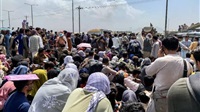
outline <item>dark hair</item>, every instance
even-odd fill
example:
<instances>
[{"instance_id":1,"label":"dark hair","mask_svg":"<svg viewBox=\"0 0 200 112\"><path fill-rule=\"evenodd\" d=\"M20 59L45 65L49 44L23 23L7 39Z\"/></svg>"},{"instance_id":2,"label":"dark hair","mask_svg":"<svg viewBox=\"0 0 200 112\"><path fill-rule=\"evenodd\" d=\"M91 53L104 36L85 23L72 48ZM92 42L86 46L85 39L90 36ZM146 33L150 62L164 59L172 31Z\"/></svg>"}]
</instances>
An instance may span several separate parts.
<instances>
[{"instance_id":1,"label":"dark hair","mask_svg":"<svg viewBox=\"0 0 200 112\"><path fill-rule=\"evenodd\" d=\"M38 31L42 29L38 27L37 28L36 26L36 31Z\"/></svg>"},{"instance_id":2,"label":"dark hair","mask_svg":"<svg viewBox=\"0 0 200 112\"><path fill-rule=\"evenodd\" d=\"M99 55L95 54L94 57L95 60L99 60L100 56L99 58Z\"/></svg>"},{"instance_id":3,"label":"dark hair","mask_svg":"<svg viewBox=\"0 0 200 112\"><path fill-rule=\"evenodd\" d=\"M77 67L78 69L80 66L80 62L78 61L74 61L74 63Z\"/></svg>"},{"instance_id":4,"label":"dark hair","mask_svg":"<svg viewBox=\"0 0 200 112\"><path fill-rule=\"evenodd\" d=\"M196 61L200 61L200 48L198 48L193 51L193 55Z\"/></svg>"},{"instance_id":5,"label":"dark hair","mask_svg":"<svg viewBox=\"0 0 200 112\"><path fill-rule=\"evenodd\" d=\"M64 62L64 58L68 55L64 54L61 54L59 61L60 63L58 64L62 65Z\"/></svg>"},{"instance_id":6,"label":"dark hair","mask_svg":"<svg viewBox=\"0 0 200 112\"><path fill-rule=\"evenodd\" d=\"M141 72L142 71L138 69L134 69L132 72L133 75L140 74Z\"/></svg>"},{"instance_id":7,"label":"dark hair","mask_svg":"<svg viewBox=\"0 0 200 112\"><path fill-rule=\"evenodd\" d=\"M139 100L143 103L147 104L148 103L150 99L146 94L146 93L142 91L137 94Z\"/></svg>"},{"instance_id":8,"label":"dark hair","mask_svg":"<svg viewBox=\"0 0 200 112\"><path fill-rule=\"evenodd\" d=\"M115 99L116 101L117 93L117 89L115 83L111 82L110 85L110 89L111 91L108 96L107 96L112 106L113 110L115 110L116 106Z\"/></svg>"},{"instance_id":9,"label":"dark hair","mask_svg":"<svg viewBox=\"0 0 200 112\"><path fill-rule=\"evenodd\" d=\"M109 63L109 59L107 58L103 58L102 63L104 64Z\"/></svg>"},{"instance_id":10,"label":"dark hair","mask_svg":"<svg viewBox=\"0 0 200 112\"><path fill-rule=\"evenodd\" d=\"M55 64L53 62L49 61L50 62L46 62L44 66L45 69L51 68L49 69L54 68Z\"/></svg>"},{"instance_id":11,"label":"dark hair","mask_svg":"<svg viewBox=\"0 0 200 112\"><path fill-rule=\"evenodd\" d=\"M51 79L58 76L59 72L57 70L53 69L51 71L50 69L47 73L48 80L49 79Z\"/></svg>"},{"instance_id":12,"label":"dark hair","mask_svg":"<svg viewBox=\"0 0 200 112\"><path fill-rule=\"evenodd\" d=\"M158 36L153 36L154 41L155 40L158 40Z\"/></svg>"},{"instance_id":13,"label":"dark hair","mask_svg":"<svg viewBox=\"0 0 200 112\"><path fill-rule=\"evenodd\" d=\"M124 76L122 74L118 74L120 75L116 75L113 79L112 82L122 84L120 85L124 86Z\"/></svg>"},{"instance_id":14,"label":"dark hair","mask_svg":"<svg viewBox=\"0 0 200 112\"><path fill-rule=\"evenodd\" d=\"M125 102L127 103L123 103L122 108L121 107L120 112L145 112L145 110L142 104L138 102Z\"/></svg>"},{"instance_id":15,"label":"dark hair","mask_svg":"<svg viewBox=\"0 0 200 112\"><path fill-rule=\"evenodd\" d=\"M122 58L127 58L128 57L128 53L127 52L123 52L122 56L124 57Z\"/></svg>"},{"instance_id":16,"label":"dark hair","mask_svg":"<svg viewBox=\"0 0 200 112\"><path fill-rule=\"evenodd\" d=\"M191 54L190 53L186 53L186 58L190 58L191 56Z\"/></svg>"},{"instance_id":17,"label":"dark hair","mask_svg":"<svg viewBox=\"0 0 200 112\"><path fill-rule=\"evenodd\" d=\"M197 41L199 41L199 38L197 37L193 38Z\"/></svg>"},{"instance_id":18,"label":"dark hair","mask_svg":"<svg viewBox=\"0 0 200 112\"><path fill-rule=\"evenodd\" d=\"M56 58L52 56L50 58L49 56L49 61L53 62L56 61Z\"/></svg>"},{"instance_id":19,"label":"dark hair","mask_svg":"<svg viewBox=\"0 0 200 112\"><path fill-rule=\"evenodd\" d=\"M26 33L30 32L30 29L25 29L25 33Z\"/></svg>"},{"instance_id":20,"label":"dark hair","mask_svg":"<svg viewBox=\"0 0 200 112\"><path fill-rule=\"evenodd\" d=\"M126 64L122 62L120 62L118 66L118 67L120 70L124 70L127 69Z\"/></svg>"},{"instance_id":21,"label":"dark hair","mask_svg":"<svg viewBox=\"0 0 200 112\"><path fill-rule=\"evenodd\" d=\"M39 54L43 52L45 49L43 48L39 48L38 51Z\"/></svg>"},{"instance_id":22,"label":"dark hair","mask_svg":"<svg viewBox=\"0 0 200 112\"><path fill-rule=\"evenodd\" d=\"M22 27L19 32L20 33L24 33L24 29Z\"/></svg>"},{"instance_id":23,"label":"dark hair","mask_svg":"<svg viewBox=\"0 0 200 112\"><path fill-rule=\"evenodd\" d=\"M15 30L14 32L11 33L11 36L17 35L16 34Z\"/></svg>"},{"instance_id":24,"label":"dark hair","mask_svg":"<svg viewBox=\"0 0 200 112\"><path fill-rule=\"evenodd\" d=\"M179 44L179 40L175 37L174 36L172 37L168 37L163 39L162 41L162 45L168 50L173 50L174 51L178 49Z\"/></svg>"},{"instance_id":25,"label":"dark hair","mask_svg":"<svg viewBox=\"0 0 200 112\"><path fill-rule=\"evenodd\" d=\"M93 50L92 52L91 50L89 53L89 56L93 56L94 54Z\"/></svg>"},{"instance_id":26,"label":"dark hair","mask_svg":"<svg viewBox=\"0 0 200 112\"><path fill-rule=\"evenodd\" d=\"M80 74L81 82L80 80L81 84L86 84L88 79L89 75L88 73L82 73Z\"/></svg>"},{"instance_id":27,"label":"dark hair","mask_svg":"<svg viewBox=\"0 0 200 112\"><path fill-rule=\"evenodd\" d=\"M14 81L14 86L15 86L17 91L22 91L25 86L27 85L28 81L27 80L25 81Z\"/></svg>"},{"instance_id":28,"label":"dark hair","mask_svg":"<svg viewBox=\"0 0 200 112\"><path fill-rule=\"evenodd\" d=\"M65 35L66 34L69 33L65 30L63 31Z\"/></svg>"}]
</instances>

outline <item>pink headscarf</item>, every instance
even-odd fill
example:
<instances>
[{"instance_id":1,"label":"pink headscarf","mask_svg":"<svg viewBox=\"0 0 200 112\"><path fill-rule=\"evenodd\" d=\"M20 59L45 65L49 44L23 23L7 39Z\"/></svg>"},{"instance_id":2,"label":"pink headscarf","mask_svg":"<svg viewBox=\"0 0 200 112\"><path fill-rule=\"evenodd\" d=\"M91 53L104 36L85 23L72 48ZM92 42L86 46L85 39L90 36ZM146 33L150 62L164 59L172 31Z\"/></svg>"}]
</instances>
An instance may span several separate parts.
<instances>
[{"instance_id":1,"label":"pink headscarf","mask_svg":"<svg viewBox=\"0 0 200 112\"><path fill-rule=\"evenodd\" d=\"M16 89L13 82L11 81L7 81L0 89L0 110L2 110L4 106L4 104L8 97L10 93L14 91Z\"/></svg>"}]
</instances>

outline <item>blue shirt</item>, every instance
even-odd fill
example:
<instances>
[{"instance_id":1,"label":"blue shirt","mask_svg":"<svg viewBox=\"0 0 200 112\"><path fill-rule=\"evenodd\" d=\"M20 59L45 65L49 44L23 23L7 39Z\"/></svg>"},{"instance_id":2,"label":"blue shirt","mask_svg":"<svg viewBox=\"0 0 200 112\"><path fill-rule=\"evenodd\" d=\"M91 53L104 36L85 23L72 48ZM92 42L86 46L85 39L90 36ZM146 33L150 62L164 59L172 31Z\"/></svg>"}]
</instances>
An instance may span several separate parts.
<instances>
[{"instance_id":1,"label":"blue shirt","mask_svg":"<svg viewBox=\"0 0 200 112\"><path fill-rule=\"evenodd\" d=\"M14 42L17 42L17 40L19 44L18 48L18 51L20 55L23 55L23 34L19 34L14 40Z\"/></svg>"},{"instance_id":2,"label":"blue shirt","mask_svg":"<svg viewBox=\"0 0 200 112\"><path fill-rule=\"evenodd\" d=\"M5 46L8 47L9 47L9 42L10 44L9 40L10 41L11 36L12 35L8 34L6 35L5 36Z\"/></svg>"},{"instance_id":3,"label":"blue shirt","mask_svg":"<svg viewBox=\"0 0 200 112\"><path fill-rule=\"evenodd\" d=\"M28 112L30 105L24 93L22 92L17 91L15 92L9 96L9 97L6 102L4 106L3 112Z\"/></svg>"}]
</instances>

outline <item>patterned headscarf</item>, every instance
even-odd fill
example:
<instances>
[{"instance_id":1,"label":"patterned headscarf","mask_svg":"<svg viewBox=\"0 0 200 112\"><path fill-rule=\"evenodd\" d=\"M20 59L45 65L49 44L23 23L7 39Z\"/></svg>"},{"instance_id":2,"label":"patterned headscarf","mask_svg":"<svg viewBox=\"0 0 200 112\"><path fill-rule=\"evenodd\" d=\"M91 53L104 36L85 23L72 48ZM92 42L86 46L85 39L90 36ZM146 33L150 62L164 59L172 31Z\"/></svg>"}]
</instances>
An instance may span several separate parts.
<instances>
[{"instance_id":1,"label":"patterned headscarf","mask_svg":"<svg viewBox=\"0 0 200 112\"><path fill-rule=\"evenodd\" d=\"M88 79L86 86L84 89L87 91L92 92L96 92L93 95L88 107L87 112L94 112L96 107L99 102L100 101L107 96L105 96L106 93L106 95L110 93L110 82L108 78L105 74L98 72L95 73L91 74Z\"/></svg>"}]
</instances>

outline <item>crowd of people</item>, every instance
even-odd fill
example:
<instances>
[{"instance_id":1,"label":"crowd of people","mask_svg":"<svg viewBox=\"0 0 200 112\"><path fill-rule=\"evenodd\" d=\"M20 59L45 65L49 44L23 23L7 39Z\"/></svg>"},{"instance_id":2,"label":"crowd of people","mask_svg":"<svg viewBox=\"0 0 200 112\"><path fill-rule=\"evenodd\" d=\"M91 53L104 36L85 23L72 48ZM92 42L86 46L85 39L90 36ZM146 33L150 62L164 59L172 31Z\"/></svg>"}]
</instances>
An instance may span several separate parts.
<instances>
[{"instance_id":1,"label":"crowd of people","mask_svg":"<svg viewBox=\"0 0 200 112\"><path fill-rule=\"evenodd\" d=\"M83 33L77 33L75 34L65 31L56 32L38 28L20 29L13 31L1 31L0 38L0 112L168 112L196 112L200 111L200 86L197 85L200 78L198 71L200 68L200 51L198 38L192 38L173 35L165 37L155 34L145 32L128 34L124 33L118 34L112 34L111 32L105 31L103 35L91 35ZM35 73L36 78L32 78Z\"/></svg>"}]
</instances>

